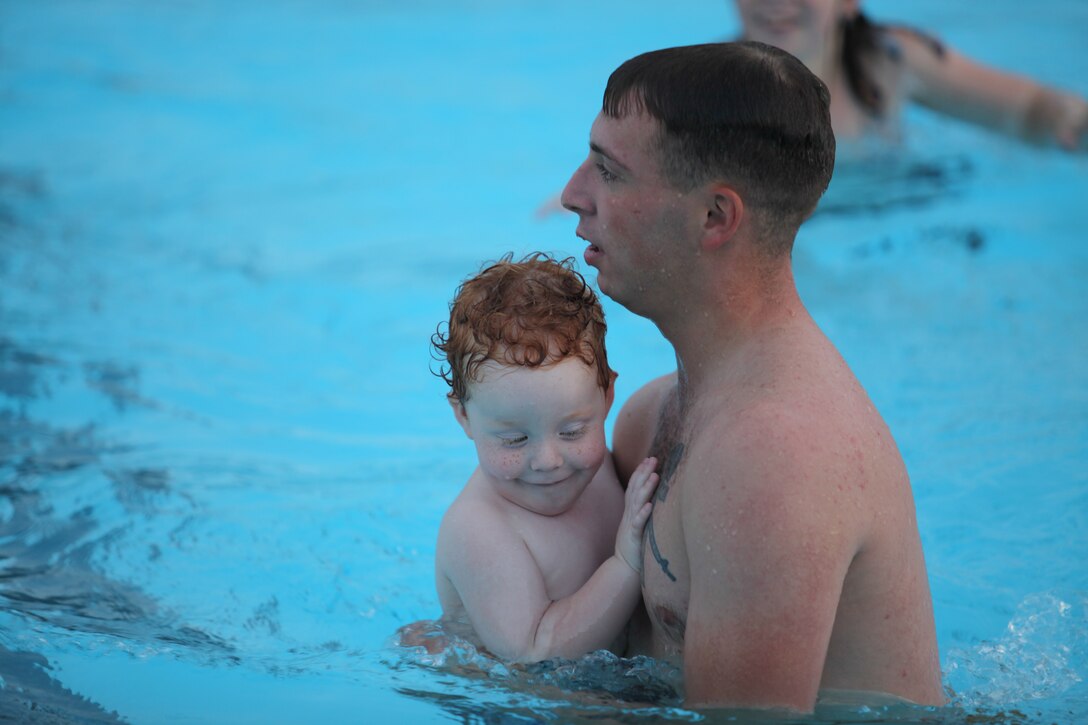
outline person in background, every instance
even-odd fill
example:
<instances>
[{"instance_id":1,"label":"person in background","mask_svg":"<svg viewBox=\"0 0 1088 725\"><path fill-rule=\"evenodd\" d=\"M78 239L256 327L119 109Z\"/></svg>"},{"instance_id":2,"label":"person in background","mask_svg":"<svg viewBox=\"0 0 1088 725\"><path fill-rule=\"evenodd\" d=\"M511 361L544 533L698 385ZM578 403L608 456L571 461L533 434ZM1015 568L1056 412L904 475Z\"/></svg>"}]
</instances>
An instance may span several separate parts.
<instances>
[{"instance_id":1,"label":"person in background","mask_svg":"<svg viewBox=\"0 0 1088 725\"><path fill-rule=\"evenodd\" d=\"M1055 146L1070 152L1088 152L1088 99L1043 85L1031 79L985 66L959 53L929 35L900 25L874 23L861 11L860 0L732 0L742 25L742 38L774 45L794 55L825 83L831 95L831 120L841 152L850 150L856 142L877 140L889 145L902 138L901 118L905 104L918 103L939 113L1000 132L1040 146ZM535 211L539 219L564 211L559 196L552 196Z\"/></svg>"},{"instance_id":2,"label":"person in background","mask_svg":"<svg viewBox=\"0 0 1088 725\"><path fill-rule=\"evenodd\" d=\"M1055 145L1069 151L1088 151L1088 101L1073 94L1044 86L1030 79L985 66L953 50L935 38L900 25L873 23L860 9L860 0L733 0L742 26L742 37L780 47L799 59L828 86L831 96L831 120L837 138L840 142L871 136L897 138L904 105L916 102L937 112L1042 145Z\"/></svg>"}]
</instances>

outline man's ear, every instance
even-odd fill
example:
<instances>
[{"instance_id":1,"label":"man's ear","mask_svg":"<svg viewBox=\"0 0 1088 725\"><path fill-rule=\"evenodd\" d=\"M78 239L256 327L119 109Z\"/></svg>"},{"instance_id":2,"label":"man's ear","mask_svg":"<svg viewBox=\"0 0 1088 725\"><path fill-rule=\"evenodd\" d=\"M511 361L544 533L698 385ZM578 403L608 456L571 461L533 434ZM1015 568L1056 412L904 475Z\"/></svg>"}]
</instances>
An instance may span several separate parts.
<instances>
[{"instance_id":1,"label":"man's ear","mask_svg":"<svg viewBox=\"0 0 1088 725\"><path fill-rule=\"evenodd\" d=\"M447 398L456 419L464 431L467 437L472 441L473 437L471 427L465 407L460 398L450 393Z\"/></svg>"},{"instance_id":2,"label":"man's ear","mask_svg":"<svg viewBox=\"0 0 1088 725\"><path fill-rule=\"evenodd\" d=\"M618 373L614 371L610 371L610 384L605 392L606 400L606 412L610 410L614 402L615 394L615 383Z\"/></svg>"},{"instance_id":3,"label":"man's ear","mask_svg":"<svg viewBox=\"0 0 1088 725\"><path fill-rule=\"evenodd\" d=\"M733 238L743 219L745 212L745 206L741 197L732 187L722 184L716 184L708 189L709 199L707 215L703 229L702 248L707 251L718 248Z\"/></svg>"},{"instance_id":4,"label":"man's ear","mask_svg":"<svg viewBox=\"0 0 1088 725\"><path fill-rule=\"evenodd\" d=\"M859 0L843 0L841 7L841 13L843 18L850 20L854 19L858 14L860 10Z\"/></svg>"}]
</instances>

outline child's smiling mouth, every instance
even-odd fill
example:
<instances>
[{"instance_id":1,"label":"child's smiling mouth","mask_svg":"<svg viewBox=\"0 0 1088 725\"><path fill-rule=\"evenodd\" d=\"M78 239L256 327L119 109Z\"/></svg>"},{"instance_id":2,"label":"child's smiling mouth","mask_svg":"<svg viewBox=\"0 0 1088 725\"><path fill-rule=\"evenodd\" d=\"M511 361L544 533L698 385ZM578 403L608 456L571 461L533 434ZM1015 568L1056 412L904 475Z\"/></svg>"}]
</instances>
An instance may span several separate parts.
<instances>
[{"instance_id":1,"label":"child's smiling mouth","mask_svg":"<svg viewBox=\"0 0 1088 725\"><path fill-rule=\"evenodd\" d=\"M569 480L571 476L569 474L558 479L537 481L524 479L519 479L521 482L531 486L546 487L554 486L560 484Z\"/></svg>"}]
</instances>

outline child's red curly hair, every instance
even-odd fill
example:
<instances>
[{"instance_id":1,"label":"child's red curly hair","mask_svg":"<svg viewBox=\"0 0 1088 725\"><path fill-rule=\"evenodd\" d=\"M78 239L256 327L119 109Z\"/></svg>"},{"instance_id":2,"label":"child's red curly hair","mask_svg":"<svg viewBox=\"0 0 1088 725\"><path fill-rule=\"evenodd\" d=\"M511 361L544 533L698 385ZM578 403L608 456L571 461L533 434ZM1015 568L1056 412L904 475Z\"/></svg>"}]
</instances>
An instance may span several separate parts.
<instances>
[{"instance_id":1,"label":"child's red curly hair","mask_svg":"<svg viewBox=\"0 0 1088 725\"><path fill-rule=\"evenodd\" d=\"M537 251L515 262L511 252L460 285L451 304L447 330L444 334L440 326L431 339L435 359L446 363L436 374L444 379L451 388L450 397L463 401L468 399L470 383L478 380L479 367L488 361L511 366L544 367L574 356L595 368L601 390L608 390L616 374L608 366L604 339L606 330L603 310L594 292L574 267L574 258L558 259Z\"/></svg>"}]
</instances>

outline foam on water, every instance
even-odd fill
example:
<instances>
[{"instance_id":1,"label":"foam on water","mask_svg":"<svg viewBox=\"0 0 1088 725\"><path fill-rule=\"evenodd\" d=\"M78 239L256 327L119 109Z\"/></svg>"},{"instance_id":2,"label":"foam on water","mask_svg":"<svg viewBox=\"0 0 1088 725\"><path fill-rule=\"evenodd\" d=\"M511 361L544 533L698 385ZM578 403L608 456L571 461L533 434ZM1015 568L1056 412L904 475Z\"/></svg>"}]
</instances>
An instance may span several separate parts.
<instances>
[{"instance_id":1,"label":"foam on water","mask_svg":"<svg viewBox=\"0 0 1088 725\"><path fill-rule=\"evenodd\" d=\"M966 709L983 711L995 708L1013 708L1030 709L1034 701L1057 698L1079 687L1082 697L1087 691L1082 687L1088 668L1088 619L1085 606L1088 602L1081 592L1074 601L1067 601L1052 593L1031 595L1021 603L1002 637L993 641L983 641L972 647L951 649L945 656L944 670L946 683L953 694L953 703Z\"/></svg>"}]
</instances>

